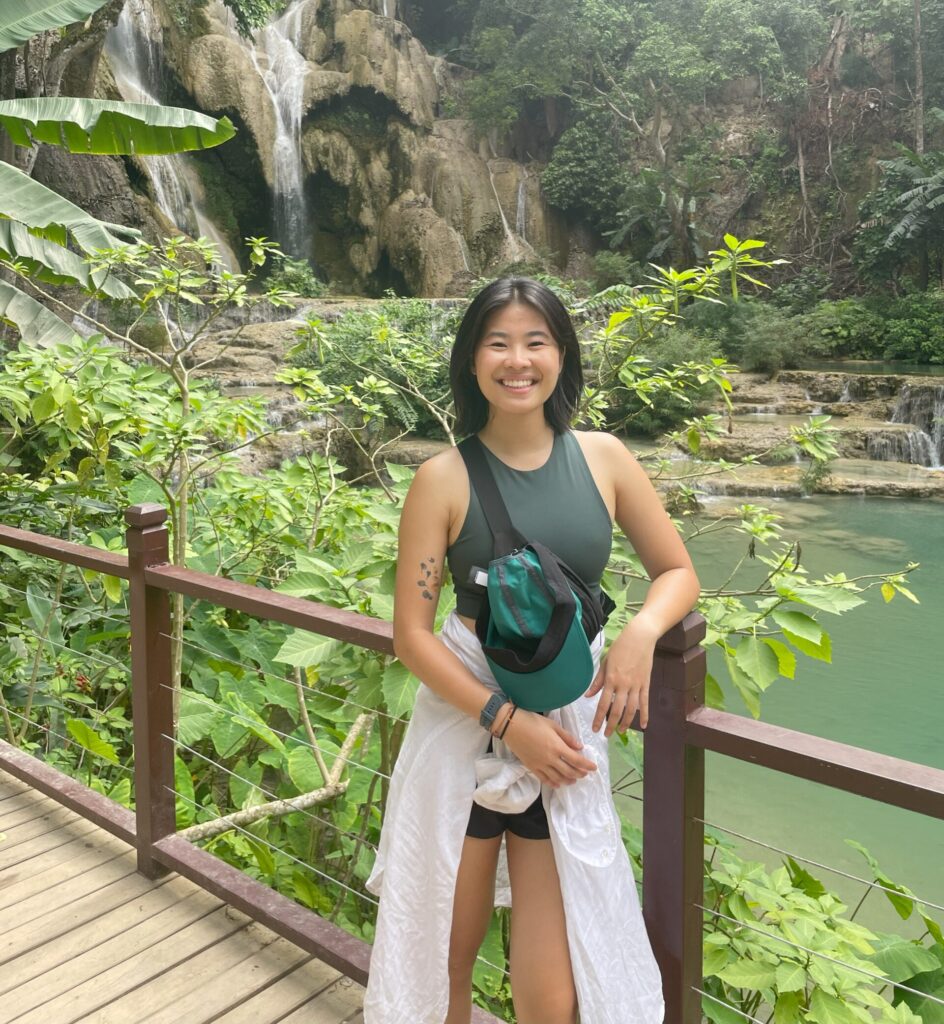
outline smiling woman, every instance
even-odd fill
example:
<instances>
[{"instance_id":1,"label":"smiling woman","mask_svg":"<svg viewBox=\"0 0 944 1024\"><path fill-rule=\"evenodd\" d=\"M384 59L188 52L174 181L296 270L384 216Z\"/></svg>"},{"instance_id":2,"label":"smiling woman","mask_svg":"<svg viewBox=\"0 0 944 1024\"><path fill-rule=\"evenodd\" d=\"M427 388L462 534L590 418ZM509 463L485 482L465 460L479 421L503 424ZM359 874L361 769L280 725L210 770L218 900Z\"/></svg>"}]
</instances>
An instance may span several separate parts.
<instances>
[{"instance_id":1,"label":"smiling woman","mask_svg":"<svg viewBox=\"0 0 944 1024\"><path fill-rule=\"evenodd\" d=\"M641 467L615 436L570 430L582 387L580 351L572 322L554 292L527 278L494 281L473 300L458 330L449 368L460 434L477 436L512 523L523 536L546 545L596 591L609 555L613 520L626 532L653 582L642 608L602 657L603 631L591 643L594 678L584 696L543 714L517 707L501 692L473 628L483 596L469 581L469 567L488 564L493 542L459 451L444 451L419 467L404 505L400 525L394 624L395 654L422 682L392 780L377 858L367 886L381 897L365 1009L365 1024L469 1024L473 966L495 904L513 905L510 940L511 984L518 1024L574 1024L577 1018L595 1024L660 1024L663 1018L662 980L648 940L610 789L607 737L648 720L648 688L656 639L692 609L699 586L684 546ZM458 605L437 636L433 627L446 562L451 568ZM477 777L497 766L507 780L507 793Z\"/></svg>"}]
</instances>

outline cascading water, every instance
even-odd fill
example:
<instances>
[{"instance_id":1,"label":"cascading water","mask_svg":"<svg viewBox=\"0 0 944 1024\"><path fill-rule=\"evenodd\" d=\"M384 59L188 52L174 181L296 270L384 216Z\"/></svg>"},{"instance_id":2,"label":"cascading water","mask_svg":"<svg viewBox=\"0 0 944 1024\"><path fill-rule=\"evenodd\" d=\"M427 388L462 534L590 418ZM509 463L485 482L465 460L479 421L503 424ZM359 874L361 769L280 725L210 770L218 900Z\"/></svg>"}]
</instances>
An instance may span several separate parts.
<instances>
[{"instance_id":1,"label":"cascading water","mask_svg":"<svg viewBox=\"0 0 944 1024\"><path fill-rule=\"evenodd\" d=\"M271 99L276 123L273 175L276 238L285 252L299 258L308 256L308 219L303 184L301 137L305 84L308 73L308 63L300 51L303 14L312 0L299 0L279 18L256 33L250 51L252 62Z\"/></svg>"},{"instance_id":2,"label":"cascading water","mask_svg":"<svg viewBox=\"0 0 944 1024\"><path fill-rule=\"evenodd\" d=\"M944 464L944 386L912 385L906 384L899 393L890 422L914 424L921 433L921 439L912 443L918 449L914 452L920 457L909 460L928 466L938 468Z\"/></svg>"},{"instance_id":3,"label":"cascading water","mask_svg":"<svg viewBox=\"0 0 944 1024\"><path fill-rule=\"evenodd\" d=\"M117 22L106 34L105 51L119 91L125 101L158 105L163 82L162 29L149 0L128 0L122 10ZM139 158L150 181L155 202L159 208L182 232L195 236L205 236L216 244L220 252L220 265L231 271L239 271L238 259L225 237L206 213L199 200L203 188L192 162L182 155L169 154L162 156L143 156Z\"/></svg>"},{"instance_id":4,"label":"cascading water","mask_svg":"<svg viewBox=\"0 0 944 1024\"><path fill-rule=\"evenodd\" d=\"M516 218L516 232L526 243L527 239L527 195L526 188L527 174L519 181L517 193Z\"/></svg>"}]
</instances>

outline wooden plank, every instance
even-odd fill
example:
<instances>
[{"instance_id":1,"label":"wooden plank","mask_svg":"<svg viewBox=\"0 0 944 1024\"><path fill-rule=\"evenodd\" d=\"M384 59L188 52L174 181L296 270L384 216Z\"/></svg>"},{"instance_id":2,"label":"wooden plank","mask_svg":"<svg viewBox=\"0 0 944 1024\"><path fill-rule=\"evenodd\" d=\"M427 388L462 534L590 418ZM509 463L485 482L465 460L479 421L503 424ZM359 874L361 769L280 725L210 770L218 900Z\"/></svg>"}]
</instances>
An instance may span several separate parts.
<instances>
[{"instance_id":1,"label":"wooden plank","mask_svg":"<svg viewBox=\"0 0 944 1024\"><path fill-rule=\"evenodd\" d=\"M166 976L167 988L160 989L160 1009L140 1020L149 1024L178 1024L182 1021L217 1019L217 1015L238 1007L257 994L268 995L270 983L291 972L293 968L310 959L310 955L286 939L277 937L267 929L257 931L258 925L227 940L225 953L232 954L237 945L242 944L249 955L228 969L222 969L217 960L221 949L213 950L213 974L204 972L204 981L186 989L180 998L172 1000L168 994L174 982L173 975ZM266 999L266 1011L256 1021L271 1021L275 1018Z\"/></svg>"},{"instance_id":2,"label":"wooden plank","mask_svg":"<svg viewBox=\"0 0 944 1024\"><path fill-rule=\"evenodd\" d=\"M311 958L267 987L261 990L215 1020L213 1024L257 1024L261 1021L268 1020L278 1021L307 1002L333 984L342 976L338 971L316 958Z\"/></svg>"},{"instance_id":3,"label":"wooden plank","mask_svg":"<svg viewBox=\"0 0 944 1024\"><path fill-rule=\"evenodd\" d=\"M82 962L86 977L94 975L103 956L108 964L118 962L129 949L143 948L142 943L152 944L162 938L171 919L168 911L180 909L180 926L219 907L221 902L209 896L194 909L192 897L199 894L199 890L187 881L177 877L165 885L155 888L108 912L100 912L91 925L77 927L58 936L35 950L23 951L6 963L0 981L0 994L22 987L42 974L55 972L55 983L44 982L50 992L56 993L56 987L71 971L74 965ZM158 916L163 916L163 925L151 922L157 929L158 939L153 938L151 930L142 926ZM84 902L97 906L97 900L91 899Z\"/></svg>"},{"instance_id":4,"label":"wooden plank","mask_svg":"<svg viewBox=\"0 0 944 1024\"><path fill-rule=\"evenodd\" d=\"M49 834L65 827L76 821L77 817L73 811L57 806L48 809L36 808L40 813L11 827L0 827L0 848L5 856L13 848L29 839Z\"/></svg>"},{"instance_id":5,"label":"wooden plank","mask_svg":"<svg viewBox=\"0 0 944 1024\"><path fill-rule=\"evenodd\" d=\"M31 874L40 858L46 858L46 864L56 861L55 851L62 847L79 843L88 834L97 830L97 826L90 822L79 819L68 823L48 836L44 835L36 836L20 845L18 849L8 851L0 844L0 888L15 884L15 879Z\"/></svg>"},{"instance_id":6,"label":"wooden plank","mask_svg":"<svg viewBox=\"0 0 944 1024\"><path fill-rule=\"evenodd\" d=\"M0 936L4 933L3 922L8 921L11 928L31 922L49 913L61 913L75 902L90 896L107 886L136 873L136 861L132 851L117 857L112 857L95 865L80 875L53 883L26 899L4 910L0 908Z\"/></svg>"},{"instance_id":7,"label":"wooden plank","mask_svg":"<svg viewBox=\"0 0 944 1024\"><path fill-rule=\"evenodd\" d=\"M8 908L43 891L50 886L93 869L104 861L127 853L127 846L103 831L97 829L92 833L76 837L74 841L35 857L29 863L29 871L22 865L0 873L0 909Z\"/></svg>"},{"instance_id":8,"label":"wooden plank","mask_svg":"<svg viewBox=\"0 0 944 1024\"><path fill-rule=\"evenodd\" d=\"M152 890L169 882L176 876L168 876L155 882L135 873L133 860L129 858L126 872L90 890L85 883L89 875L62 886L55 887L47 892L52 898L46 901L47 911L22 922L18 904L15 920L6 929L0 922L0 966L11 959L45 944L74 929L82 927L115 909L141 897ZM108 863L117 865L117 860ZM62 902L54 898L58 895Z\"/></svg>"},{"instance_id":9,"label":"wooden plank","mask_svg":"<svg viewBox=\"0 0 944 1024\"><path fill-rule=\"evenodd\" d=\"M164 915L168 919L159 923L166 931L165 940L139 945L146 938L140 934L133 946L129 937L124 938L119 963L98 962L94 976L87 975L93 960L100 961L104 947L99 948L90 959L80 964L71 964L63 971L37 979L31 987L35 992L31 1000L33 1007L26 1012L10 1013L7 1019L16 1020L16 1024L70 1024L78 1020L112 1021L116 1024L126 1024L138 1020L141 1009L148 1004L139 1000L137 995L151 979L155 979L154 998L160 999L160 985L171 968L194 957L204 949L222 944L227 937L246 928L247 922L243 915L234 916L230 908L220 907L181 927L178 907ZM98 1013L116 1001L122 1004L121 1012L113 1017L109 1012ZM206 893L195 893L194 910L199 906L199 899L213 901ZM153 938L157 933L154 920L145 924ZM55 994L50 998L44 985L48 985ZM8 1001L4 998L4 1011L6 1015Z\"/></svg>"},{"instance_id":10,"label":"wooden plank","mask_svg":"<svg viewBox=\"0 0 944 1024\"><path fill-rule=\"evenodd\" d=\"M90 1005L82 1007L86 1014L98 1024L138 1024L145 1019L142 1014L150 1007L156 1007L155 1013L161 1012L164 1006L204 990L218 974L246 961L254 954L277 939L276 935L228 906L222 912L230 932L215 924L216 941L204 941L202 948L193 950L186 958L175 955L182 936L174 935L151 951L151 956L160 955L167 949L174 963L158 977L139 978L139 985L96 1005L94 1014L89 1014ZM178 1024L212 1020L214 1015L212 1009L202 1007L196 1017L173 1015L163 1018ZM76 1018L70 1015L53 1014L52 1018L59 1024L72 1024ZM39 1018L18 1020L15 1024L48 1024L50 1018ZM239 922L239 931L232 927Z\"/></svg>"},{"instance_id":11,"label":"wooden plank","mask_svg":"<svg viewBox=\"0 0 944 1024\"><path fill-rule=\"evenodd\" d=\"M4 831L34 817L45 813L52 808L57 808L62 806L51 798L34 792L29 792L11 797L0 804L0 831Z\"/></svg>"},{"instance_id":12,"label":"wooden plank","mask_svg":"<svg viewBox=\"0 0 944 1024\"><path fill-rule=\"evenodd\" d=\"M8 774L7 772L0 770L0 802L5 801L9 796L18 795L29 790L21 781Z\"/></svg>"},{"instance_id":13,"label":"wooden plank","mask_svg":"<svg viewBox=\"0 0 944 1024\"><path fill-rule=\"evenodd\" d=\"M278 1024L352 1024L361 1015L364 989L349 978L341 978L333 985L281 1020Z\"/></svg>"}]
</instances>

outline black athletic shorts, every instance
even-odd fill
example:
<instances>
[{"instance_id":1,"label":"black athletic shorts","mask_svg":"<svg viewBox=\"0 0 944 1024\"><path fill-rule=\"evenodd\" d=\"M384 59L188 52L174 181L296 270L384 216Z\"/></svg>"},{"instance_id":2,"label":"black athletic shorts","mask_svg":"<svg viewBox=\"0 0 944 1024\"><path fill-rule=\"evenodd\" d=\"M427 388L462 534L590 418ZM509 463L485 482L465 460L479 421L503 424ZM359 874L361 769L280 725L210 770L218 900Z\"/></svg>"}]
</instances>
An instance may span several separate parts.
<instances>
[{"instance_id":1,"label":"black athletic shorts","mask_svg":"<svg viewBox=\"0 0 944 1024\"><path fill-rule=\"evenodd\" d=\"M468 836L484 839L497 837L507 829L520 837L528 839L550 839L549 826L540 793L535 801L524 811L516 813L502 813L491 810L473 802L466 832Z\"/></svg>"}]
</instances>

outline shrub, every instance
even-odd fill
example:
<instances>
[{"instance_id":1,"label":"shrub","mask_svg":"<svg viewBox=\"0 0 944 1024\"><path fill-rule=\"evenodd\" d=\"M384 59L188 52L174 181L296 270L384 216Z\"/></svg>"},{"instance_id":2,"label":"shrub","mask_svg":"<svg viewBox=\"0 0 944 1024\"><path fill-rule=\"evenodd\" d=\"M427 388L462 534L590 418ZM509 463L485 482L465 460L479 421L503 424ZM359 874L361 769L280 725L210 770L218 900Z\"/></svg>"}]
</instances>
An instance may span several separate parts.
<instances>
[{"instance_id":1,"label":"shrub","mask_svg":"<svg viewBox=\"0 0 944 1024\"><path fill-rule=\"evenodd\" d=\"M882 354L884 358L929 363L944 363L944 291L939 289L934 291L916 292L901 298L890 304L887 311Z\"/></svg>"},{"instance_id":2,"label":"shrub","mask_svg":"<svg viewBox=\"0 0 944 1024\"><path fill-rule=\"evenodd\" d=\"M328 285L319 279L308 261L303 259L296 259L283 255L277 257L274 268L268 279L268 287L281 289L308 298L316 298L324 296L328 291Z\"/></svg>"},{"instance_id":3,"label":"shrub","mask_svg":"<svg viewBox=\"0 0 944 1024\"><path fill-rule=\"evenodd\" d=\"M640 279L642 275L639 266L629 255L609 250L600 250L593 258L593 282L595 290L599 291L615 285L624 285Z\"/></svg>"},{"instance_id":4,"label":"shrub","mask_svg":"<svg viewBox=\"0 0 944 1024\"><path fill-rule=\"evenodd\" d=\"M881 358L886 328L885 318L858 299L844 299L836 301L825 301L818 303L806 318L810 332L810 354L823 357Z\"/></svg>"},{"instance_id":5,"label":"shrub","mask_svg":"<svg viewBox=\"0 0 944 1024\"><path fill-rule=\"evenodd\" d=\"M692 404L679 397L662 395L649 407L633 394L618 392L624 399L609 410L614 418L632 416L626 428L633 434L654 437L668 430L677 428L703 404L707 407L717 397L713 385L707 384L700 389L687 392ZM661 329L651 340L638 348L637 353L647 358L653 367L669 369L685 362L707 362L720 354L718 343L712 339L688 330L681 325L667 329Z\"/></svg>"}]
</instances>

